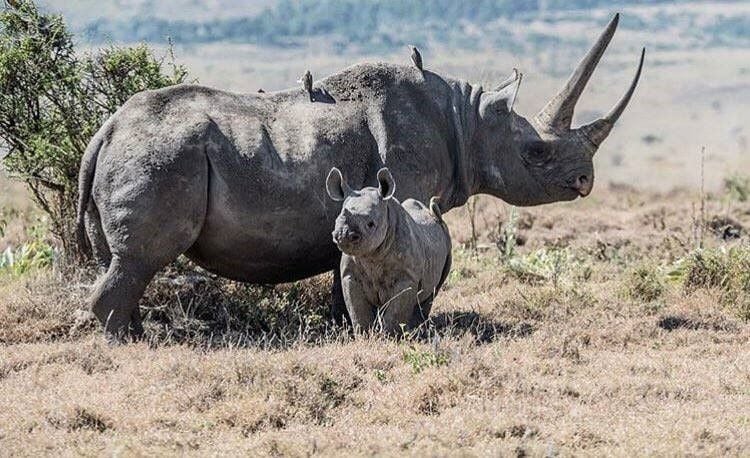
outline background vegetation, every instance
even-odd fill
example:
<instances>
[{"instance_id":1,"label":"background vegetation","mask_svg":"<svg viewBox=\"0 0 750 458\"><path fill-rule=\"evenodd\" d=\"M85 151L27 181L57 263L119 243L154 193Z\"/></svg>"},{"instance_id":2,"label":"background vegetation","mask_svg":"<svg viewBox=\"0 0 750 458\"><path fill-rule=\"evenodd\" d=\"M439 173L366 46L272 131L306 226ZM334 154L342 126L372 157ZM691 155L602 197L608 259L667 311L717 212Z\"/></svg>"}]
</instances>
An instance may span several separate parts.
<instances>
[{"instance_id":1,"label":"background vegetation","mask_svg":"<svg viewBox=\"0 0 750 458\"><path fill-rule=\"evenodd\" d=\"M539 0L535 1L505 0L434 1L360 0L281 0L251 16L223 17L212 19L173 19L145 14L124 20L99 18L84 25L81 31L85 38L94 42L118 41L127 42L143 41L160 42L168 35L183 44L229 41L281 47L297 47L311 38L328 36L335 41L334 50L365 48L370 52L387 50L412 42L425 46L432 44L471 49L496 45L509 49L527 49L531 47L556 46L559 39L574 41L573 37L561 37L541 32L522 37L497 22L512 21L517 24L537 20L553 22L562 15L574 14L613 3L602 0ZM748 40L747 31L750 24L750 16L722 16L709 23L702 21L699 15L684 13L680 20L689 22L692 36L699 38L704 46ZM631 16L623 19L623 27L641 30L659 30L672 24L675 19L667 14L654 17ZM628 6L670 4L675 2L664 0L630 0L620 3ZM597 22L604 24L608 18L600 16ZM492 31L480 36L476 30Z\"/></svg>"},{"instance_id":2,"label":"background vegetation","mask_svg":"<svg viewBox=\"0 0 750 458\"><path fill-rule=\"evenodd\" d=\"M96 52L83 55L76 52L72 37L61 17L41 13L32 0L19 0L14 7L4 9L0 15L0 147L3 151L3 165L10 175L26 183L36 202L49 217L49 229L59 239L65 259L83 258L75 239L75 216L78 175L82 155L90 139L103 122L133 94L142 90L162 87L184 81L187 73L185 69L170 62L166 69L162 58L158 58L144 45L129 47L109 47Z\"/></svg>"}]
</instances>

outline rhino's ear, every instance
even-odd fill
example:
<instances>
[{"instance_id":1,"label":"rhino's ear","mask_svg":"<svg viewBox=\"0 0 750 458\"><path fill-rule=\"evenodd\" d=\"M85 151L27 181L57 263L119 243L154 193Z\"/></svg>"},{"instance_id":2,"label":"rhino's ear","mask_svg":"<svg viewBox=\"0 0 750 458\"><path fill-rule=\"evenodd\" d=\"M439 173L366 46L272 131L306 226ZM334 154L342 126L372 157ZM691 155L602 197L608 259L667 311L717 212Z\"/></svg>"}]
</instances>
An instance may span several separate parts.
<instances>
[{"instance_id":1,"label":"rhino's ear","mask_svg":"<svg viewBox=\"0 0 750 458\"><path fill-rule=\"evenodd\" d=\"M479 111L481 117L485 118L494 114L505 113L511 113L522 78L522 73L515 73L515 80L508 82L504 82L502 87L498 90L482 94L480 102Z\"/></svg>"},{"instance_id":2,"label":"rhino's ear","mask_svg":"<svg viewBox=\"0 0 750 458\"><path fill-rule=\"evenodd\" d=\"M506 87L510 84L514 82L518 79L520 74L516 68L513 68L513 69L510 75L493 89L493 91L499 91Z\"/></svg>"},{"instance_id":3,"label":"rhino's ear","mask_svg":"<svg viewBox=\"0 0 750 458\"><path fill-rule=\"evenodd\" d=\"M379 193L384 200L390 199L393 195L395 191L395 182L388 168L382 168L377 172L377 177L379 189Z\"/></svg>"},{"instance_id":4,"label":"rhino's ear","mask_svg":"<svg viewBox=\"0 0 750 458\"><path fill-rule=\"evenodd\" d=\"M350 194L350 190L341 173L340 170L335 167L332 168L327 177L326 184L326 191L333 201L343 201Z\"/></svg>"}]
</instances>

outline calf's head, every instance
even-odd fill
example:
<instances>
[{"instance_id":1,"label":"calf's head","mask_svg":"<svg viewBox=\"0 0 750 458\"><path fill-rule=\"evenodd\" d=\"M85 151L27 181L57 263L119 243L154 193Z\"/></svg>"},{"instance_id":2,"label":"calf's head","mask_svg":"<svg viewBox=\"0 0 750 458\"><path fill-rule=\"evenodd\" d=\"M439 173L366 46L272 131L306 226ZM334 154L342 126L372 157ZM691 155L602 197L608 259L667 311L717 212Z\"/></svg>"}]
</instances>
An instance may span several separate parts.
<instances>
[{"instance_id":1,"label":"calf's head","mask_svg":"<svg viewBox=\"0 0 750 458\"><path fill-rule=\"evenodd\" d=\"M386 168L381 168L377 174L378 187L366 187L360 190L354 190L349 187L341 173L337 168L333 168L328 175L326 183L327 192L333 201L343 201L342 209L335 222L335 226L332 234L333 240L340 250L346 254L356 256L361 256L372 252L382 244L387 234L388 228L388 200L392 198L395 190L395 184L390 171Z\"/></svg>"},{"instance_id":2,"label":"calf's head","mask_svg":"<svg viewBox=\"0 0 750 458\"><path fill-rule=\"evenodd\" d=\"M591 192L594 178L593 157L599 146L606 138L629 102L640 77L645 51L642 51L636 73L629 88L621 99L607 115L589 124L575 128L571 127L575 105L612 37L617 26L619 15L615 15L592 49L585 56L560 92L532 119L528 120L513 112L512 108L522 76L515 71L512 76L494 90L482 93L479 100L478 134L473 140L473 153L477 192L495 195L514 205L533 205L585 197Z\"/></svg>"}]
</instances>

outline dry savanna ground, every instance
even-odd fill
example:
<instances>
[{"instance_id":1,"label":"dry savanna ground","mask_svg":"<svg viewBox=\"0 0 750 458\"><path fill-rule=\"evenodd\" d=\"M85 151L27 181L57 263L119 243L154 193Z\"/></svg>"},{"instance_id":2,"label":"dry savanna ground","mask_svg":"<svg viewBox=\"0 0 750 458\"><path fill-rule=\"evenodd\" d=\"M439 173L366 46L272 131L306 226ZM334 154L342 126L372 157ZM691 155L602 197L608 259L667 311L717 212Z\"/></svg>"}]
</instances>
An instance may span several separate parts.
<instances>
[{"instance_id":1,"label":"dry savanna ground","mask_svg":"<svg viewBox=\"0 0 750 458\"><path fill-rule=\"evenodd\" d=\"M0 455L207 455L520 455L750 455L750 252L746 232L750 224L750 203L723 191L706 196L703 214L698 193L685 190L659 194L602 184L591 197L574 203L515 210L492 198L480 198L475 205L448 214L455 241L454 269L435 305L431 324L400 341L377 336L355 337L325 320L330 276L278 287L249 287L212 278L182 262L171 267L150 288L141 306L147 318L147 341L110 347L82 310L91 274L63 275L45 268L0 277ZM473 208L476 240L470 234Z\"/></svg>"}]
</instances>

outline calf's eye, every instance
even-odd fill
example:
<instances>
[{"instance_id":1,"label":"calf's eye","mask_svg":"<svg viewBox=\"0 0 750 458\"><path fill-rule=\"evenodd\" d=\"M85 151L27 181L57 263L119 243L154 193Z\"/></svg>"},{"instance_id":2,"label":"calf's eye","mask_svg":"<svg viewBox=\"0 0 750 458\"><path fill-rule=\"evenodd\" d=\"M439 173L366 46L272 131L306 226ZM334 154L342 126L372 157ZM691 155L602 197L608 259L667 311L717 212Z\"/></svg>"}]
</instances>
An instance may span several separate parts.
<instances>
[{"instance_id":1,"label":"calf's eye","mask_svg":"<svg viewBox=\"0 0 750 458\"><path fill-rule=\"evenodd\" d=\"M373 221L368 221L367 226L369 228L373 228L375 224L374 223Z\"/></svg>"}]
</instances>

